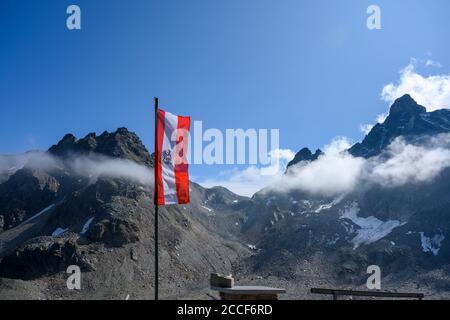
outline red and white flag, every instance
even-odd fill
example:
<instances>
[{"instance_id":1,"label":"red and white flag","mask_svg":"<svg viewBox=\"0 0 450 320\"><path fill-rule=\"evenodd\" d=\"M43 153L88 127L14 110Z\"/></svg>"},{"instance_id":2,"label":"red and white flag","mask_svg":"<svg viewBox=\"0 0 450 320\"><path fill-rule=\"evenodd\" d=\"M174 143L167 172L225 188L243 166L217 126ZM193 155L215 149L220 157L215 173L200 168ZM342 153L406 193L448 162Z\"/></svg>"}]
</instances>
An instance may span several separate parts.
<instances>
[{"instance_id":1,"label":"red and white flag","mask_svg":"<svg viewBox=\"0 0 450 320\"><path fill-rule=\"evenodd\" d=\"M155 147L155 204L159 205L176 204L186 204L190 202L189 195L188 159L187 157L189 132L190 126L190 117L178 116L172 114L161 109L157 110L157 123Z\"/></svg>"}]
</instances>

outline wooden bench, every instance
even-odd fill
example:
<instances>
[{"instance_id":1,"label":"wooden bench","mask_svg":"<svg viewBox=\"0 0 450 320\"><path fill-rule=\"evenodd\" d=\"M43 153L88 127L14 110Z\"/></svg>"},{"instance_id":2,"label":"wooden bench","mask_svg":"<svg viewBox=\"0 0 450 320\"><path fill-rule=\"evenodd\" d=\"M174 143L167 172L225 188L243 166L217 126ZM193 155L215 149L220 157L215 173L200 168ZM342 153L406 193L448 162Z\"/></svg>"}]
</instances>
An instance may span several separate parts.
<instances>
[{"instance_id":1,"label":"wooden bench","mask_svg":"<svg viewBox=\"0 0 450 320\"><path fill-rule=\"evenodd\" d=\"M221 299L224 300L278 300L278 295L287 292L283 289L260 286L234 286L234 278L230 275L227 276L215 273L212 272L210 282L211 290L218 291Z\"/></svg>"},{"instance_id":2,"label":"wooden bench","mask_svg":"<svg viewBox=\"0 0 450 320\"><path fill-rule=\"evenodd\" d=\"M367 297L390 298L398 298L413 299L417 299L421 300L424 298L424 294L420 293L402 293L382 291L364 291L346 290L332 289L312 288L311 291L312 294L316 294L333 295L333 300L337 300L339 296L354 296Z\"/></svg>"},{"instance_id":3,"label":"wooden bench","mask_svg":"<svg viewBox=\"0 0 450 320\"><path fill-rule=\"evenodd\" d=\"M212 290L218 291L222 300L278 300L278 294L286 293L286 290L282 289L262 286L234 286L230 288L216 287L211 287L211 291Z\"/></svg>"}]
</instances>

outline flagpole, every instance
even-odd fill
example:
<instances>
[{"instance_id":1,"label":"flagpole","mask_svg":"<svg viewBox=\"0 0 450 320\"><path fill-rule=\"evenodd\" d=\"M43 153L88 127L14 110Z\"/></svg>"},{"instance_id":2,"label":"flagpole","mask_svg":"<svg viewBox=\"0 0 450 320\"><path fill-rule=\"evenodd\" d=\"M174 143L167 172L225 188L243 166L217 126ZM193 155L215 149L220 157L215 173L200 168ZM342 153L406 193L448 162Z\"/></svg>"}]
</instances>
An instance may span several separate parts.
<instances>
[{"instance_id":1,"label":"flagpole","mask_svg":"<svg viewBox=\"0 0 450 320\"><path fill-rule=\"evenodd\" d=\"M155 171L154 172L155 182L154 186L155 206L154 228L155 260L155 281L154 288L155 300L158 300L159 278L159 257L158 248L159 250L158 241L158 206L157 199L158 201L157 184L158 179L157 176L156 163L160 156L158 153L158 147L157 149L158 143L157 139L158 119L158 113L159 101L157 97L154 98L155 116L155 150L154 167Z\"/></svg>"}]
</instances>

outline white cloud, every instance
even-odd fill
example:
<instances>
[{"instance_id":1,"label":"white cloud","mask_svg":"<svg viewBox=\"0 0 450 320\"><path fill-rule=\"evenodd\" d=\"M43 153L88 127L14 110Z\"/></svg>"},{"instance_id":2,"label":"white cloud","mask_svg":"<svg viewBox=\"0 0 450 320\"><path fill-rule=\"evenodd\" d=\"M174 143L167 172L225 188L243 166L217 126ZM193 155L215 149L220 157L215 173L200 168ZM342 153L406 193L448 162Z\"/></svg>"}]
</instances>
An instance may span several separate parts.
<instances>
[{"instance_id":1,"label":"white cloud","mask_svg":"<svg viewBox=\"0 0 450 320\"><path fill-rule=\"evenodd\" d=\"M391 104L398 98L405 94L409 94L421 105L427 108L427 111L432 111L445 108L450 108L450 74L446 74L426 76L419 74L416 70L417 59L411 59L410 64L400 71L400 80L396 83L391 83L385 86L382 91L381 96L383 100ZM436 64L436 62L429 60L427 65Z\"/></svg>"},{"instance_id":2,"label":"white cloud","mask_svg":"<svg viewBox=\"0 0 450 320\"><path fill-rule=\"evenodd\" d=\"M425 66L428 67L435 67L440 68L443 66L440 63L430 59L429 59L425 62Z\"/></svg>"},{"instance_id":3,"label":"white cloud","mask_svg":"<svg viewBox=\"0 0 450 320\"><path fill-rule=\"evenodd\" d=\"M68 162L68 166L77 174L81 176L89 177L93 183L100 177L115 178L120 178L125 179L145 185L152 185L154 180L153 175L153 170L130 160L113 158L97 155L75 157Z\"/></svg>"},{"instance_id":4,"label":"white cloud","mask_svg":"<svg viewBox=\"0 0 450 320\"><path fill-rule=\"evenodd\" d=\"M130 160L113 158L95 154L83 156L73 156L64 161L45 152L34 152L25 154L10 156L0 156L0 174L6 172L11 174L25 166L34 170L43 170L47 171L56 170L72 171L71 172L82 177L89 178L91 183L95 182L99 177L118 178L122 178L145 185L153 186L153 170L144 166L138 164Z\"/></svg>"},{"instance_id":5,"label":"white cloud","mask_svg":"<svg viewBox=\"0 0 450 320\"><path fill-rule=\"evenodd\" d=\"M444 169L450 166L450 151L446 142L449 137L448 135L444 135L435 138L427 147L414 145L406 143L403 138L398 138L391 143L386 152L389 157L386 161L381 161L379 157L370 161L371 170L369 178L372 181L384 186L398 186L410 183L417 183L429 181L433 179Z\"/></svg>"},{"instance_id":6,"label":"white cloud","mask_svg":"<svg viewBox=\"0 0 450 320\"><path fill-rule=\"evenodd\" d=\"M352 191L358 182L364 163L364 159L354 157L345 151L337 153L335 149L331 148L332 153L326 153L318 158L317 160L309 163L301 163L289 169L289 173L271 187L272 191L283 191L299 190L310 193L328 196L333 196Z\"/></svg>"},{"instance_id":7,"label":"white cloud","mask_svg":"<svg viewBox=\"0 0 450 320\"><path fill-rule=\"evenodd\" d=\"M331 142L328 144L324 146L323 151L325 154L330 155L336 155L350 148L352 144L352 143L347 137L339 136L334 138L333 138Z\"/></svg>"},{"instance_id":8,"label":"white cloud","mask_svg":"<svg viewBox=\"0 0 450 320\"><path fill-rule=\"evenodd\" d=\"M0 174L7 172L7 173L11 174L22 168L26 163L30 169L38 169L49 170L59 166L58 161L48 154L43 152L36 151L22 154L14 155L0 155Z\"/></svg>"},{"instance_id":9,"label":"white cloud","mask_svg":"<svg viewBox=\"0 0 450 320\"><path fill-rule=\"evenodd\" d=\"M383 113L377 116L376 118L376 122L380 124L384 123L384 122L388 116L389 114L390 113L386 112L384 113Z\"/></svg>"},{"instance_id":10,"label":"white cloud","mask_svg":"<svg viewBox=\"0 0 450 320\"><path fill-rule=\"evenodd\" d=\"M416 71L416 67L419 63L427 67L434 67L439 68L443 67L440 63L431 59L432 54L428 51L426 60L413 58L410 59L410 63L400 71L400 78L396 83L392 82L384 86L381 93L381 98L389 104L389 108L394 103L396 99L406 94L411 95L416 102L425 107L428 111L432 111L446 108L450 108L450 74L445 74L430 76L425 76L420 74ZM360 124L360 129L366 136L375 125L367 124ZM390 112L386 112L376 116L376 123L383 124Z\"/></svg>"},{"instance_id":11,"label":"white cloud","mask_svg":"<svg viewBox=\"0 0 450 320\"><path fill-rule=\"evenodd\" d=\"M287 192L296 190L318 195L329 196L335 196L345 194L365 185L376 184L385 187L394 187L408 184L432 181L445 169L450 167L450 134L442 134L417 144L407 144L403 138L398 138L392 142L384 153L376 157L368 159L354 157L345 151L337 152L337 146L345 146L345 139L340 138L334 141L322 156L317 160L312 162L300 163L289 169L288 174L275 181L270 187L270 191L281 192Z\"/></svg>"},{"instance_id":12,"label":"white cloud","mask_svg":"<svg viewBox=\"0 0 450 320\"><path fill-rule=\"evenodd\" d=\"M364 133L365 135L369 134L369 133L372 129L375 126L372 124L360 124L360 131Z\"/></svg>"},{"instance_id":13,"label":"white cloud","mask_svg":"<svg viewBox=\"0 0 450 320\"><path fill-rule=\"evenodd\" d=\"M293 152L289 150L277 152L272 155L278 157L283 165L277 168L276 174L267 176L262 174L263 168L251 166L241 170L236 168L223 172L215 179L209 179L197 182L206 187L221 185L239 194L249 196L266 187L271 191L280 192L301 191L315 195L330 196L337 196L351 192L365 185L376 184L385 187L394 187L414 183L419 183L431 181L435 178L446 168L450 167L450 134L442 134L423 142L419 145L406 143L404 139L398 138L391 143L383 154L369 159L351 156L346 150L352 145L346 137L337 137L324 147L324 154L315 161L311 162L302 162L290 168L288 173L284 174L284 164L294 156Z\"/></svg>"},{"instance_id":14,"label":"white cloud","mask_svg":"<svg viewBox=\"0 0 450 320\"><path fill-rule=\"evenodd\" d=\"M195 181L204 187L209 188L217 186L222 186L237 194L250 197L257 192L266 186L271 184L279 178L279 175L270 176L266 175L261 175L261 169L255 166L251 166L241 170L237 168L230 170L221 172L216 178L203 179Z\"/></svg>"},{"instance_id":15,"label":"white cloud","mask_svg":"<svg viewBox=\"0 0 450 320\"><path fill-rule=\"evenodd\" d=\"M271 165L264 167L250 166L244 169L240 169L236 167L231 170L223 171L216 178L202 179L195 181L205 187L223 186L240 195L246 196L250 196L267 186L275 183L283 177L288 162L294 158L295 154L292 150L286 149L277 149L269 153Z\"/></svg>"}]
</instances>

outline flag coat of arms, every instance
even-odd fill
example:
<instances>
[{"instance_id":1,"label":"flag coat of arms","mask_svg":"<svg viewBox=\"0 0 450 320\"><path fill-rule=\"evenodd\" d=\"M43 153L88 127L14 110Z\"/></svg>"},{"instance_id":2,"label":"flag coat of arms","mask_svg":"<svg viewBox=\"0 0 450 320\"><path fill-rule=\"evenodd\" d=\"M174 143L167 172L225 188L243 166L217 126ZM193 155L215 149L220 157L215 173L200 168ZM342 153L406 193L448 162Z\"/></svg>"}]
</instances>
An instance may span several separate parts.
<instances>
[{"instance_id":1,"label":"flag coat of arms","mask_svg":"<svg viewBox=\"0 0 450 320\"><path fill-rule=\"evenodd\" d=\"M180 116L175 115L158 108L157 113L155 141L155 204L159 205L178 204L186 204L190 202L189 195L188 157L187 159L189 129L190 131L190 117Z\"/></svg>"}]
</instances>

